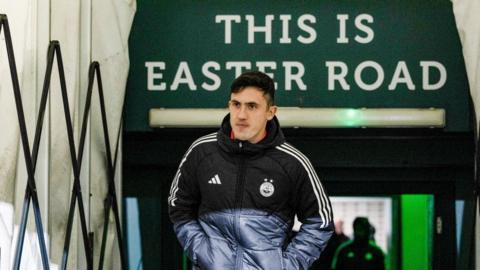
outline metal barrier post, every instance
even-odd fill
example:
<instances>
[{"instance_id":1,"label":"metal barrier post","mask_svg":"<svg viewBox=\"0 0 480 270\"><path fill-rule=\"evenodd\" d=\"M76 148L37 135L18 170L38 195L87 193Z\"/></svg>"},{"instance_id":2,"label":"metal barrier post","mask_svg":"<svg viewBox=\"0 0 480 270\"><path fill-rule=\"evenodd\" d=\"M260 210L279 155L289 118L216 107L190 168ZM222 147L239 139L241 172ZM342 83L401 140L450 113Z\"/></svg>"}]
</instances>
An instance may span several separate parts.
<instances>
[{"instance_id":1,"label":"metal barrier post","mask_svg":"<svg viewBox=\"0 0 480 270\"><path fill-rule=\"evenodd\" d=\"M16 249L13 269L18 270L20 266L23 246L30 203L32 201L43 268L49 270L49 262L44 238L44 234L34 176L38 154L47 99L50 87L53 64L56 55L66 125L74 179L63 252L60 268L66 270L76 202L78 199L79 214L88 270L93 269L93 250L86 223L85 213L80 182L80 174L84 149L88 116L90 109L93 84L96 76L101 112L101 116L106 149L108 194L105 200L105 215L99 269L103 268L108 222L111 208L114 215L122 269L126 269L124 251L114 179L118 150L120 129L119 129L114 162L112 159L103 91L100 69L98 62L92 62L89 68L89 78L87 96L81 129L80 141L77 155L75 148L72 119L71 118L62 56L59 41L51 41L48 48L47 59L47 64L36 127L32 154L30 156L30 150L17 72L7 16L0 13L0 31L4 29L7 52L21 136L28 176L28 181L26 187L19 233Z\"/></svg>"}]
</instances>

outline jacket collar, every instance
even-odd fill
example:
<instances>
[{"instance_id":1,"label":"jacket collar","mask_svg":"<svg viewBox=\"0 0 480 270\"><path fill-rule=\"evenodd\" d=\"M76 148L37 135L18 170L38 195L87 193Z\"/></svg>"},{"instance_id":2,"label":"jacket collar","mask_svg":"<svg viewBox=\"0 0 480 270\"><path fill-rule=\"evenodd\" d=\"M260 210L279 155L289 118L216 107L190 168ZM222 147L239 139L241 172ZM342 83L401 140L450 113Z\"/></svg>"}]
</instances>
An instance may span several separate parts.
<instances>
[{"instance_id":1,"label":"jacket collar","mask_svg":"<svg viewBox=\"0 0 480 270\"><path fill-rule=\"evenodd\" d=\"M267 136L259 142L255 144L253 144L247 141L243 141L235 139L231 140L230 136L232 129L230 125L230 114L227 114L224 118L222 122L221 127L217 135L217 141L220 146L224 151L234 153L257 154L261 153L269 148L273 148L285 142L285 139L280 127L278 120L275 116L272 120L268 121L266 126L267 132Z\"/></svg>"}]
</instances>

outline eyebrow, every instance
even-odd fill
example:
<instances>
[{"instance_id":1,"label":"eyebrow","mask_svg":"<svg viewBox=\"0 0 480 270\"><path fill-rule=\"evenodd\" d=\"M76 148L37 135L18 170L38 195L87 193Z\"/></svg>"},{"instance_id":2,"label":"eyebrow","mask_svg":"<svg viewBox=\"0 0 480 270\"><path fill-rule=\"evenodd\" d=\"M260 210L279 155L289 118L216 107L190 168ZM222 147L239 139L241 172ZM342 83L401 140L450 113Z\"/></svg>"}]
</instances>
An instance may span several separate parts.
<instances>
[{"instance_id":1,"label":"eyebrow","mask_svg":"<svg viewBox=\"0 0 480 270\"><path fill-rule=\"evenodd\" d=\"M249 105L259 105L258 103L254 102L247 102L243 103L244 104ZM240 101L233 99L229 100L232 102L233 102L242 104L242 101L241 103Z\"/></svg>"}]
</instances>

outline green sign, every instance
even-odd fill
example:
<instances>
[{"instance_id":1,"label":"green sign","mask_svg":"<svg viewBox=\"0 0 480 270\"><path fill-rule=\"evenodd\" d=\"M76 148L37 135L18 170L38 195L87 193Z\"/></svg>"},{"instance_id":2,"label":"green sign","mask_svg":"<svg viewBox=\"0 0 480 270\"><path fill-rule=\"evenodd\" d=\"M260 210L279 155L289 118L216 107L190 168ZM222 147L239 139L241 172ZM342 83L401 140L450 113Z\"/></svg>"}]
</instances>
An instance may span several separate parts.
<instances>
[{"instance_id":1,"label":"green sign","mask_svg":"<svg viewBox=\"0 0 480 270\"><path fill-rule=\"evenodd\" d=\"M138 8L130 37L130 53L131 67L127 89L126 126L127 131L148 131L148 109L153 108L226 108L231 81L243 71L251 69L265 71L276 81L276 101L279 106L343 108L445 108L447 131L464 131L469 129L468 86L461 48L450 0L424 1L341 1L335 0L313 1L165 1L143 0L138 2Z\"/></svg>"}]
</instances>

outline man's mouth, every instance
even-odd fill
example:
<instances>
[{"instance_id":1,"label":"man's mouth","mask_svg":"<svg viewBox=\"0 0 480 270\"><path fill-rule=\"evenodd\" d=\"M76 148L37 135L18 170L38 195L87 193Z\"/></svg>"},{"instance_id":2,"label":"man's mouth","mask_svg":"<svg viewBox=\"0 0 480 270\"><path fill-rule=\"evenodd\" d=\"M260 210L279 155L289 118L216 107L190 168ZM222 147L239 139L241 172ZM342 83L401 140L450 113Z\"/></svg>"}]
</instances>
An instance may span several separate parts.
<instances>
[{"instance_id":1,"label":"man's mouth","mask_svg":"<svg viewBox=\"0 0 480 270\"><path fill-rule=\"evenodd\" d=\"M244 123L237 123L236 126L240 128L244 128L248 127L248 124Z\"/></svg>"}]
</instances>

